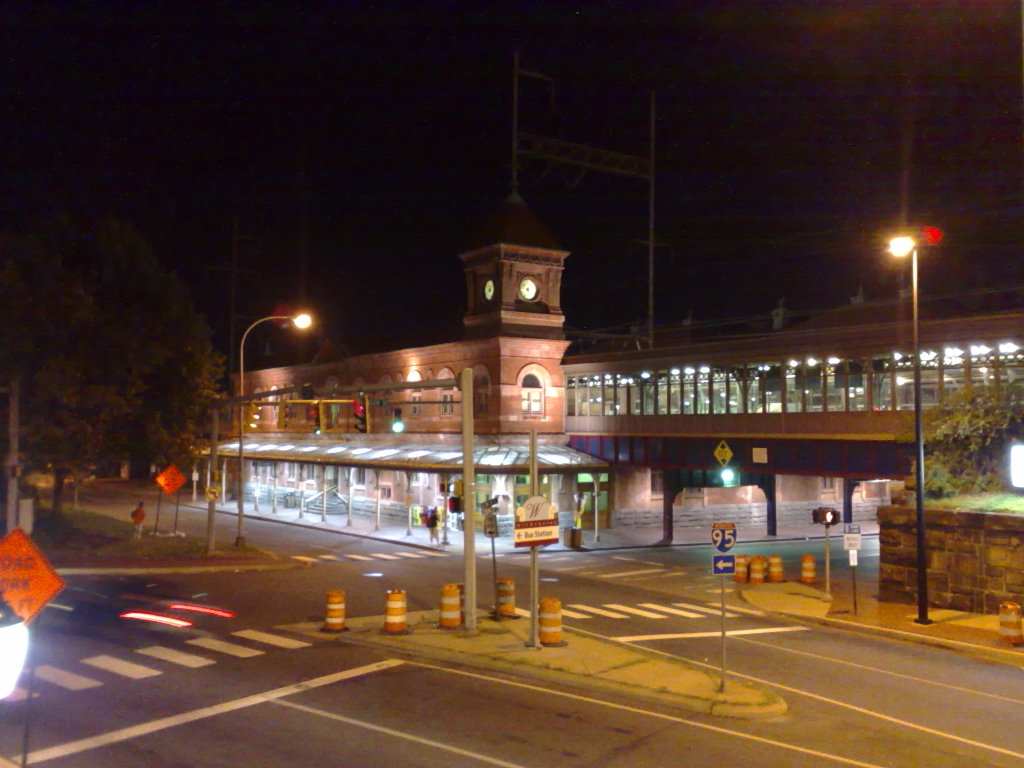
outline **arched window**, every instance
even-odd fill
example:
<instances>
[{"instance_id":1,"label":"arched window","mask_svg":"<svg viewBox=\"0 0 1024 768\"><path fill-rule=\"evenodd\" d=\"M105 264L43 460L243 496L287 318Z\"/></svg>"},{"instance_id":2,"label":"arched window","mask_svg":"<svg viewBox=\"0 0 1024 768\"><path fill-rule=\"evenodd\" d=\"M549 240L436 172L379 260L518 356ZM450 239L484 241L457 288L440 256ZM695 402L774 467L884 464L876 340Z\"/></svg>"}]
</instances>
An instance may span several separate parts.
<instances>
[{"instance_id":1,"label":"arched window","mask_svg":"<svg viewBox=\"0 0 1024 768\"><path fill-rule=\"evenodd\" d=\"M538 417L543 416L543 386L535 374L528 374L522 378L521 389L522 415L528 417Z\"/></svg>"},{"instance_id":2,"label":"arched window","mask_svg":"<svg viewBox=\"0 0 1024 768\"><path fill-rule=\"evenodd\" d=\"M489 410L490 390L490 379L488 371L481 366L477 366L474 370L474 414L477 416L486 416Z\"/></svg>"}]
</instances>

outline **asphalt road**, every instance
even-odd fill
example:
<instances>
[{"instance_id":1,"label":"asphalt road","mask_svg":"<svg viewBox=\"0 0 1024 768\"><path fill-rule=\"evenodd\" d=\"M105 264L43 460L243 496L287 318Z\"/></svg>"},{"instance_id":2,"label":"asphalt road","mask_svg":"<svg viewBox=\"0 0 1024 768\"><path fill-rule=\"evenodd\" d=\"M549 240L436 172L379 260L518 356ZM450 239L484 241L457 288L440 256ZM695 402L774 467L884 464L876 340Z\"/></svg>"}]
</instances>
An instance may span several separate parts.
<instances>
[{"instance_id":1,"label":"asphalt road","mask_svg":"<svg viewBox=\"0 0 1024 768\"><path fill-rule=\"evenodd\" d=\"M0 757L19 761L27 722L29 764L61 766L292 766L299 764L354 766L774 766L1024 766L1019 669L941 650L820 628L757 613L729 594L725 624L728 674L772 684L789 701L790 712L777 720L756 722L700 716L577 688L559 689L474 669L390 656L382 652L291 633L280 627L322 618L326 589L345 588L349 616L381 615L387 587L406 588L412 610L435 607L441 584L462 580L462 557L429 555L403 546L252 522L261 543L297 567L263 572L175 575L182 596L233 609L238 615L224 628L190 633L76 625L70 617L46 610L34 632L35 698L0 702ZM562 598L565 625L638 644L718 670L721 665L720 578L709 574L711 547L541 554L542 593ZM527 557L499 557L499 575L516 579L524 606ZM480 553L478 594L484 603L490 599L490 554Z\"/></svg>"}]
</instances>

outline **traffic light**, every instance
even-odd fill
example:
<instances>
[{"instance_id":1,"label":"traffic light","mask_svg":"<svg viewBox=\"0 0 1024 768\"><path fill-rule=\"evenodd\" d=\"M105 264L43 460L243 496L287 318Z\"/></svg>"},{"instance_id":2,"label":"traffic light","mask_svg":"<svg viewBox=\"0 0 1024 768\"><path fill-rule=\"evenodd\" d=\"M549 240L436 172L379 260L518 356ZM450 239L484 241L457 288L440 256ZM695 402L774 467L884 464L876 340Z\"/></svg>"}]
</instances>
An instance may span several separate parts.
<instances>
[{"instance_id":1,"label":"traffic light","mask_svg":"<svg viewBox=\"0 0 1024 768\"><path fill-rule=\"evenodd\" d=\"M367 418L365 402L363 399L353 400L352 406L353 408L353 418L356 432L365 433L368 431L367 422Z\"/></svg>"},{"instance_id":2,"label":"traffic light","mask_svg":"<svg viewBox=\"0 0 1024 768\"><path fill-rule=\"evenodd\" d=\"M309 421L311 433L319 435L321 432L320 406L318 402L307 406L307 421Z\"/></svg>"},{"instance_id":3,"label":"traffic light","mask_svg":"<svg viewBox=\"0 0 1024 768\"><path fill-rule=\"evenodd\" d=\"M402 417L402 413L401 409L395 408L392 415L392 432L396 433L400 433L404 431L404 423Z\"/></svg>"},{"instance_id":4,"label":"traffic light","mask_svg":"<svg viewBox=\"0 0 1024 768\"><path fill-rule=\"evenodd\" d=\"M832 508L822 507L812 509L812 522L816 524L823 524L827 526L835 525L839 522L840 518L838 511Z\"/></svg>"},{"instance_id":5,"label":"traffic light","mask_svg":"<svg viewBox=\"0 0 1024 768\"><path fill-rule=\"evenodd\" d=\"M247 406L246 410L245 423L249 430L255 430L259 428L260 412L260 407L257 403L251 402Z\"/></svg>"},{"instance_id":6,"label":"traffic light","mask_svg":"<svg viewBox=\"0 0 1024 768\"><path fill-rule=\"evenodd\" d=\"M457 513L462 511L462 500L461 496L453 496L448 497L448 511L450 512Z\"/></svg>"}]
</instances>

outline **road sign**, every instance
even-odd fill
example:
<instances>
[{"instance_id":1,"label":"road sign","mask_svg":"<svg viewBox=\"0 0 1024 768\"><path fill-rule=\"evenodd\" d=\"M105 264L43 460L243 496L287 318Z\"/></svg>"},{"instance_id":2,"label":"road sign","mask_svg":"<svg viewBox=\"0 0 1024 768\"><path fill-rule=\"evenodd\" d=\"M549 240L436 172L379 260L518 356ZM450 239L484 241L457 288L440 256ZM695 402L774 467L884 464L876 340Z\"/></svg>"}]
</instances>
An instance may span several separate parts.
<instances>
[{"instance_id":1,"label":"road sign","mask_svg":"<svg viewBox=\"0 0 1024 768\"><path fill-rule=\"evenodd\" d=\"M713 455L720 464L723 467L729 463L734 454L728 445L725 440L721 440L715 449Z\"/></svg>"},{"instance_id":2,"label":"road sign","mask_svg":"<svg viewBox=\"0 0 1024 768\"><path fill-rule=\"evenodd\" d=\"M844 534L861 534L861 528L859 524L844 524L843 529Z\"/></svg>"},{"instance_id":3,"label":"road sign","mask_svg":"<svg viewBox=\"0 0 1024 768\"><path fill-rule=\"evenodd\" d=\"M32 540L20 528L16 528L0 540L0 595L25 623L30 622L64 587L64 582Z\"/></svg>"},{"instance_id":4,"label":"road sign","mask_svg":"<svg viewBox=\"0 0 1024 768\"><path fill-rule=\"evenodd\" d=\"M845 533L843 537L844 550L856 551L861 548L861 533Z\"/></svg>"},{"instance_id":5,"label":"road sign","mask_svg":"<svg viewBox=\"0 0 1024 768\"><path fill-rule=\"evenodd\" d=\"M175 465L171 464L156 476L155 480L165 494L173 494L186 482L185 478Z\"/></svg>"},{"instance_id":6,"label":"road sign","mask_svg":"<svg viewBox=\"0 0 1024 768\"><path fill-rule=\"evenodd\" d=\"M216 501L219 497L219 488L213 486L209 486L206 490L206 499L209 501Z\"/></svg>"},{"instance_id":7,"label":"road sign","mask_svg":"<svg viewBox=\"0 0 1024 768\"><path fill-rule=\"evenodd\" d=\"M715 522L712 524L711 537L712 543L720 552L728 552L736 542L736 528L735 523L729 522Z\"/></svg>"},{"instance_id":8,"label":"road sign","mask_svg":"<svg viewBox=\"0 0 1024 768\"><path fill-rule=\"evenodd\" d=\"M735 555L713 555L712 561L713 573L720 575L730 575L735 573Z\"/></svg>"},{"instance_id":9,"label":"road sign","mask_svg":"<svg viewBox=\"0 0 1024 768\"><path fill-rule=\"evenodd\" d=\"M515 514L514 537L514 546L539 546L558 542L558 530L557 507L541 496L535 496L528 499L522 506L517 508Z\"/></svg>"}]
</instances>

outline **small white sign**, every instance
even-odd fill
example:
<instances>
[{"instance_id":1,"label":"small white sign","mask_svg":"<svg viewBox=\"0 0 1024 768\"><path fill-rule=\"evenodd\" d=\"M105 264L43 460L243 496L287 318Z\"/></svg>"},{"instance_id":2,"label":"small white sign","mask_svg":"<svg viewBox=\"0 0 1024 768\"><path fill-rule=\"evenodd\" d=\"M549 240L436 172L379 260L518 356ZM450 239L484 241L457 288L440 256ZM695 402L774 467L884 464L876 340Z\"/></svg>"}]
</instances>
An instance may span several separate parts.
<instances>
[{"instance_id":1,"label":"small white sign","mask_svg":"<svg viewBox=\"0 0 1024 768\"><path fill-rule=\"evenodd\" d=\"M763 464L768 464L768 449L765 447L753 447L751 450L751 457L752 463Z\"/></svg>"},{"instance_id":2,"label":"small white sign","mask_svg":"<svg viewBox=\"0 0 1024 768\"><path fill-rule=\"evenodd\" d=\"M851 567L856 567L858 563L858 551L855 549L849 549L849 563Z\"/></svg>"},{"instance_id":3,"label":"small white sign","mask_svg":"<svg viewBox=\"0 0 1024 768\"><path fill-rule=\"evenodd\" d=\"M844 549L851 551L858 551L861 547L861 534L857 533L846 533L843 537Z\"/></svg>"}]
</instances>

